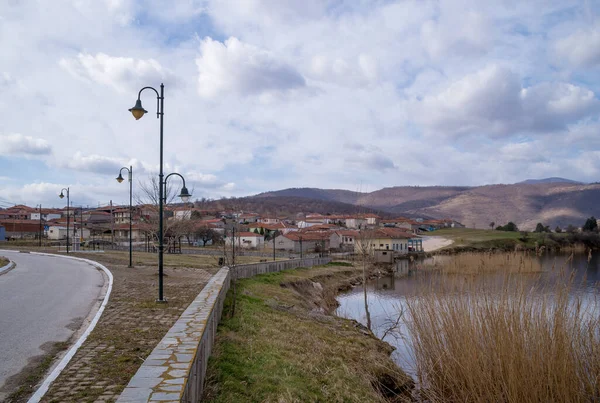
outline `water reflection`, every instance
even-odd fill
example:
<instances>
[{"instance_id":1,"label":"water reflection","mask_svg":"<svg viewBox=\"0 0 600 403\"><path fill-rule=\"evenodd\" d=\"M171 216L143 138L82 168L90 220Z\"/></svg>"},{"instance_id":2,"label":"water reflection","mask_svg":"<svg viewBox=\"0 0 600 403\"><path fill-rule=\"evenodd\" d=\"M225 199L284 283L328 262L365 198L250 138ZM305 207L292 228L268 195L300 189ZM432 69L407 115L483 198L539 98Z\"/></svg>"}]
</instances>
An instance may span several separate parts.
<instances>
[{"instance_id":1,"label":"water reflection","mask_svg":"<svg viewBox=\"0 0 600 403\"><path fill-rule=\"evenodd\" d=\"M440 285L459 293L464 285L480 285L487 290L511 286L507 281L528 285L540 295L551 293L554 285L561 281L571 281L573 285L570 292L582 295L583 306L597 309L598 305L600 274L600 252L591 255L579 254L571 256L563 254L547 254L533 259L539 259L543 272L516 274L509 277L501 273L478 275L449 274L441 275L431 271L431 267L449 263L453 256L440 256L412 262L405 260L398 261L394 268L393 274L372 280L367 285L367 302L370 315L372 332L378 337L382 338L397 349L392 356L395 362L411 375L415 376L415 367L408 339L410 335L404 323L398 320L398 314L402 315L405 310L406 298L418 294L424 285ZM337 315L357 320L366 326L367 320L362 286L337 297L340 305L336 312Z\"/></svg>"}]
</instances>

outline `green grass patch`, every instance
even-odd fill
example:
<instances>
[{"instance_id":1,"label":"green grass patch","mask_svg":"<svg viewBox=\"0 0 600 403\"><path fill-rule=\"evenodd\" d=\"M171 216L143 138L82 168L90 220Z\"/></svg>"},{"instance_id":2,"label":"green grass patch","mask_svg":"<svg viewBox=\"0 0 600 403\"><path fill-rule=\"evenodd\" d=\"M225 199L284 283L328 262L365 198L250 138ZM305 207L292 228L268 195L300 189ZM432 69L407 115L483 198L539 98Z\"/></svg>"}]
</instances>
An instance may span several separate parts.
<instances>
[{"instance_id":1,"label":"green grass patch","mask_svg":"<svg viewBox=\"0 0 600 403\"><path fill-rule=\"evenodd\" d=\"M348 270L351 264L337 264L308 269L299 269L278 273L272 273L238 281L236 285L235 316L231 316L233 291L228 294L212 357L209 361L205 401L216 402L253 401L267 402L288 401L324 401L371 402L386 401L380 391L387 388L399 390L410 385L410 379L390 360L391 347L372 336L362 333L352 321L320 313L317 308L323 301L321 294L351 273L358 273L357 269ZM311 282L313 278L329 279L329 283L322 283L323 292Z\"/></svg>"},{"instance_id":2,"label":"green grass patch","mask_svg":"<svg viewBox=\"0 0 600 403\"><path fill-rule=\"evenodd\" d=\"M449 228L435 231L431 234L453 240L453 244L446 248L446 250L487 250L491 249L512 250L518 245L525 248L533 249L537 246L556 247L557 243L549 238L549 234L543 233L521 232L517 232L464 228ZM557 237L565 236L565 234L551 234Z\"/></svg>"}]
</instances>

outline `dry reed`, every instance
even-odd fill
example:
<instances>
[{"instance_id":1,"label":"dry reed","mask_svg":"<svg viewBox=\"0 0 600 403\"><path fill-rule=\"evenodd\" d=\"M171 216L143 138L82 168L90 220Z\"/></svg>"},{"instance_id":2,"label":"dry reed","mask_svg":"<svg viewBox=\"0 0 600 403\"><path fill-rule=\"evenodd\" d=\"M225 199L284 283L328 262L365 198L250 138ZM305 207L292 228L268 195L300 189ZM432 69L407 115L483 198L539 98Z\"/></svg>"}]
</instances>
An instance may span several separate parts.
<instances>
[{"instance_id":1,"label":"dry reed","mask_svg":"<svg viewBox=\"0 0 600 403\"><path fill-rule=\"evenodd\" d=\"M520 252L516 251L514 252L463 253L451 256L439 256L432 258L433 262L428 265L424 265L422 269L437 271L444 274L481 274L497 272L524 273L537 273L542 271L542 266L535 253Z\"/></svg>"},{"instance_id":2,"label":"dry reed","mask_svg":"<svg viewBox=\"0 0 600 403\"><path fill-rule=\"evenodd\" d=\"M600 401L600 305L597 288L594 294L583 293L577 287L565 269L550 289L529 278L513 274L523 262L511 257L510 261L518 266L509 269L500 281L485 283L481 278L456 276L447 277L441 282L429 284L423 292L407 299L407 321L422 398L428 401L461 402L551 402ZM488 263L476 266L478 271Z\"/></svg>"}]
</instances>

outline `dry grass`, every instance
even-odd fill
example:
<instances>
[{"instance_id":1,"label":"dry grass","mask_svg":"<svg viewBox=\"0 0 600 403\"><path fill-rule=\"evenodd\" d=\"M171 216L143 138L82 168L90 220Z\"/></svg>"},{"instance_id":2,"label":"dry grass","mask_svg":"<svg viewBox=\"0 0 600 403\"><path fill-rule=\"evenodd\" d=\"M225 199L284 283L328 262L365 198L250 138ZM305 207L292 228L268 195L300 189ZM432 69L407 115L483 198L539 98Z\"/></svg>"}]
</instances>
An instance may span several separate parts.
<instances>
[{"instance_id":1,"label":"dry grass","mask_svg":"<svg viewBox=\"0 0 600 403\"><path fill-rule=\"evenodd\" d=\"M239 281L235 315L231 318L229 309L233 295L229 293L227 304L218 330L216 343L209 364L204 401L219 402L374 402L406 401L412 382L390 359L391 348L352 321L324 314L328 290L335 289L351 277L359 278L363 270L347 266L328 265L309 269L299 269L257 276Z\"/></svg>"},{"instance_id":2,"label":"dry grass","mask_svg":"<svg viewBox=\"0 0 600 403\"><path fill-rule=\"evenodd\" d=\"M486 253L464 253L451 256L437 256L432 258L432 263L424 265L422 269L436 271L445 274L481 274L501 272L504 273L537 273L542 271L542 266L538 258L534 253L520 252L490 252Z\"/></svg>"},{"instance_id":3,"label":"dry grass","mask_svg":"<svg viewBox=\"0 0 600 403\"><path fill-rule=\"evenodd\" d=\"M9 260L6 258L2 256L0 256L0 267L3 267L9 263Z\"/></svg>"},{"instance_id":4,"label":"dry grass","mask_svg":"<svg viewBox=\"0 0 600 403\"><path fill-rule=\"evenodd\" d=\"M408 318L407 323L410 332L417 372L424 400L450 402L570 402L600 401L600 301L597 293L587 295L577 292L568 271L564 269L551 289L532 282L524 281L523 276L507 273L500 285L493 286L477 281L458 281L459 277L446 277L445 283L437 283L407 301ZM520 261L510 260L516 264L509 272L515 272Z\"/></svg>"}]
</instances>

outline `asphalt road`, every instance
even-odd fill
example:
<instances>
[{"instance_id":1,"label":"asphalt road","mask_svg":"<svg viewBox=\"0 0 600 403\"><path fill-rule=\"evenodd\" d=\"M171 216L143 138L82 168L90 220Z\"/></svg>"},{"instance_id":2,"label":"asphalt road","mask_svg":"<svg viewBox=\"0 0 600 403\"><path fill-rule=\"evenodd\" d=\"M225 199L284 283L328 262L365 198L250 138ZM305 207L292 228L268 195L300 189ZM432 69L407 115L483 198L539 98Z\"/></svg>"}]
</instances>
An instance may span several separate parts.
<instances>
[{"instance_id":1,"label":"asphalt road","mask_svg":"<svg viewBox=\"0 0 600 403\"><path fill-rule=\"evenodd\" d=\"M103 293L104 280L101 272L94 267L86 263L68 259L2 251L0 255L4 255L17 263L16 268L0 276L0 402L13 388L13 382L6 383L7 379L23 370L31 358L45 354L41 347L47 342L66 342L80 326Z\"/></svg>"}]
</instances>

